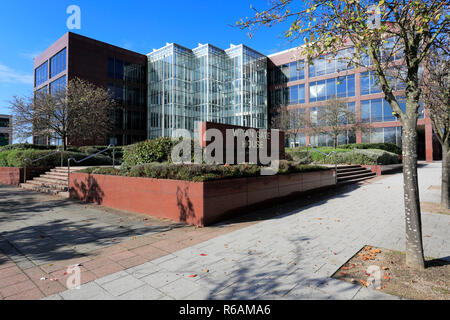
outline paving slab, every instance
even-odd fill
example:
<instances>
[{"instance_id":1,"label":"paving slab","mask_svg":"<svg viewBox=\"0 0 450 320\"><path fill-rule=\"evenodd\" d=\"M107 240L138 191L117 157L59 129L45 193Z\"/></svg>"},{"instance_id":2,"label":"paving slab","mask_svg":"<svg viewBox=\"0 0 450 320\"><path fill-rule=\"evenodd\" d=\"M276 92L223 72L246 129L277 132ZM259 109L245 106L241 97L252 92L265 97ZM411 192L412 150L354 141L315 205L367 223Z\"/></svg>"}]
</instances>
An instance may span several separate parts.
<instances>
[{"instance_id":1,"label":"paving slab","mask_svg":"<svg viewBox=\"0 0 450 320\"><path fill-rule=\"evenodd\" d=\"M285 209L279 216L224 234L190 247L126 270L134 280L144 281L146 285L127 292L122 298L145 297L145 289L151 297L158 291L163 294L159 299L355 299L395 299L399 298L371 289L330 278L334 272L366 244L397 250L404 250L405 244L404 226L403 179L401 172L373 179L369 182L346 186L344 191L329 196L318 202L290 210ZM450 257L450 243L447 238L450 231L450 216L428 213L424 213L422 217L424 232L425 255L437 258ZM440 184L441 163L432 163L419 167L419 185L421 193L426 194L430 186ZM198 276L189 278L190 271Z\"/></svg>"}]
</instances>

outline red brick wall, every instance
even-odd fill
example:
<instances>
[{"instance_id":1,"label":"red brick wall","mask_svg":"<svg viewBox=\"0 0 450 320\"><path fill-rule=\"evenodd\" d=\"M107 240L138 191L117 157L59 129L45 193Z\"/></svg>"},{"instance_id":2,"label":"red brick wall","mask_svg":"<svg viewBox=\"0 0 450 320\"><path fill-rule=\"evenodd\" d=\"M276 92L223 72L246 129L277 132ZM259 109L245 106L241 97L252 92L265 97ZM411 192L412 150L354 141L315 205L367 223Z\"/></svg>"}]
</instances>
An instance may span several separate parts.
<instances>
[{"instance_id":1,"label":"red brick wall","mask_svg":"<svg viewBox=\"0 0 450 320\"><path fill-rule=\"evenodd\" d=\"M334 185L335 181L334 170L321 171L283 175L265 176L205 182L191 182L175 180L126 177L78 173L72 173L70 179L70 197L77 199L126 211L145 214L199 226L209 225L236 215L248 212L250 208L255 208L280 199L297 195L302 192Z\"/></svg>"},{"instance_id":2,"label":"red brick wall","mask_svg":"<svg viewBox=\"0 0 450 320\"><path fill-rule=\"evenodd\" d=\"M19 185L21 181L21 177L23 176L23 169L19 168L7 167L0 167L0 184L13 185L14 185L18 186Z\"/></svg>"}]
</instances>

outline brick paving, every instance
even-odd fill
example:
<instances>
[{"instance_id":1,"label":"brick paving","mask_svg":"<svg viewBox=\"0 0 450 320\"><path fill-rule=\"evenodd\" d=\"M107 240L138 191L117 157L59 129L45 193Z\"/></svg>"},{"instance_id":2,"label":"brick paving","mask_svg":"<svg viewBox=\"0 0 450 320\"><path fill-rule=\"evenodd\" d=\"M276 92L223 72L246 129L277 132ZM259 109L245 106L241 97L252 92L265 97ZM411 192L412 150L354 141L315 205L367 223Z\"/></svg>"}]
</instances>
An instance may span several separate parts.
<instances>
[{"instance_id":1,"label":"brick paving","mask_svg":"<svg viewBox=\"0 0 450 320\"><path fill-rule=\"evenodd\" d=\"M51 296L47 299L394 299L398 298L372 289L334 279L330 277L337 269L364 246L368 244L398 250L405 250L405 240L402 183L402 173L374 179L368 183L350 187L344 192L331 194L321 200L245 228L230 232L128 269L101 278L82 286L80 290L68 290ZM423 212L423 225L425 256L450 260L450 245L448 237L450 229L450 216ZM429 186L440 184L440 162L421 166L419 170L419 183L422 196L428 199L436 197L429 192L439 192Z\"/></svg>"},{"instance_id":2,"label":"brick paving","mask_svg":"<svg viewBox=\"0 0 450 320\"><path fill-rule=\"evenodd\" d=\"M248 222L204 228L197 228L155 218L149 216L126 213L94 205L89 205L7 186L0 186L0 299L40 299L67 290L67 267L79 264L82 272L81 283L89 283L97 279L128 269L218 236L246 226L255 222Z\"/></svg>"},{"instance_id":3,"label":"brick paving","mask_svg":"<svg viewBox=\"0 0 450 320\"><path fill-rule=\"evenodd\" d=\"M357 299L394 298L378 292L329 278L335 271L364 245L369 244L399 250L404 250L404 232L401 173L385 177L379 177L367 182L302 197L296 201L254 212L237 220L206 228L194 228L139 215L133 215L69 201L12 188L0 186L0 251L0 299L270 299ZM450 249L447 237L450 226L450 216L423 213L425 255L440 258L450 257ZM438 189L430 187L439 185L440 163L435 163L420 168L419 180L423 199L435 199ZM66 290L66 267L80 263L82 290Z\"/></svg>"}]
</instances>

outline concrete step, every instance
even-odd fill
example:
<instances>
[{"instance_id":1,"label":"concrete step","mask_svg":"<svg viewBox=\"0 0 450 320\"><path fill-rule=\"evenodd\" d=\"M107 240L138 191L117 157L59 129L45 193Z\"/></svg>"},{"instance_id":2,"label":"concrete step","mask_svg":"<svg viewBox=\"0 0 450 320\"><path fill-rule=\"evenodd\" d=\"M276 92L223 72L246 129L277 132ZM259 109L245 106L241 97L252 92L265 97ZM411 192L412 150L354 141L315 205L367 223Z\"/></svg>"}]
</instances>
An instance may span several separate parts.
<instances>
[{"instance_id":1,"label":"concrete step","mask_svg":"<svg viewBox=\"0 0 450 320\"><path fill-rule=\"evenodd\" d=\"M20 186L22 189L34 191L38 192L43 193L54 195L58 195L63 191L59 190L55 190L55 189L28 183L24 183L20 184Z\"/></svg>"},{"instance_id":2,"label":"concrete step","mask_svg":"<svg viewBox=\"0 0 450 320\"><path fill-rule=\"evenodd\" d=\"M346 184L355 183L370 179L375 177L376 175L372 176L365 177L352 179L347 180L339 181L338 182L339 185Z\"/></svg>"},{"instance_id":3,"label":"concrete step","mask_svg":"<svg viewBox=\"0 0 450 320\"><path fill-rule=\"evenodd\" d=\"M364 173L351 175L343 177L338 177L338 183L352 181L357 181L371 178L375 176L376 176L376 174L372 172L369 171Z\"/></svg>"},{"instance_id":4,"label":"concrete step","mask_svg":"<svg viewBox=\"0 0 450 320\"><path fill-rule=\"evenodd\" d=\"M47 177L44 175L33 179L34 180L43 183L49 183L60 184L67 185L67 177L64 179L58 179Z\"/></svg>"},{"instance_id":5,"label":"concrete step","mask_svg":"<svg viewBox=\"0 0 450 320\"><path fill-rule=\"evenodd\" d=\"M357 169L350 171L342 172L338 172L337 176L339 177L337 178L342 177L350 176L354 175L366 173L370 173L371 171L364 168L360 168L362 169Z\"/></svg>"},{"instance_id":6,"label":"concrete step","mask_svg":"<svg viewBox=\"0 0 450 320\"><path fill-rule=\"evenodd\" d=\"M62 184L48 183L43 182L34 180L31 180L27 181L27 184L31 184L36 186L39 187L51 188L60 191L67 191L68 189L67 182L66 184Z\"/></svg>"},{"instance_id":7,"label":"concrete step","mask_svg":"<svg viewBox=\"0 0 450 320\"><path fill-rule=\"evenodd\" d=\"M337 168L338 170L343 169L359 168L361 168L361 166L359 165L338 165Z\"/></svg>"},{"instance_id":8,"label":"concrete step","mask_svg":"<svg viewBox=\"0 0 450 320\"><path fill-rule=\"evenodd\" d=\"M68 172L66 171L67 172L55 171L49 171L51 172L46 172L46 176L47 175L58 177L66 177L67 179Z\"/></svg>"},{"instance_id":9,"label":"concrete step","mask_svg":"<svg viewBox=\"0 0 450 320\"><path fill-rule=\"evenodd\" d=\"M337 172L340 173L349 172L361 170L367 170L366 168L362 167L352 167L350 168L343 168L339 169L338 167Z\"/></svg>"}]
</instances>

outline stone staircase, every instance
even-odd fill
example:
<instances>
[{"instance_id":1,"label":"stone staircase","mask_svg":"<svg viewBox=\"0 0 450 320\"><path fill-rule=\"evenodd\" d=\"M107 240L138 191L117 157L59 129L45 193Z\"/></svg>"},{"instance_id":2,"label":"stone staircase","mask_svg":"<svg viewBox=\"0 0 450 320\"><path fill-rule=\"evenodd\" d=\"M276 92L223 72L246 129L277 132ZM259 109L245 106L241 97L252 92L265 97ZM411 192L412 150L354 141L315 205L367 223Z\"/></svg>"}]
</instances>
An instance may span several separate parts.
<instances>
[{"instance_id":1,"label":"stone staircase","mask_svg":"<svg viewBox=\"0 0 450 320\"><path fill-rule=\"evenodd\" d=\"M54 195L58 195L64 197L69 197L68 186L68 167L56 167L45 173L31 180L27 180L26 182L19 185L23 189L35 191ZM71 173L85 168L87 167L71 167Z\"/></svg>"},{"instance_id":2,"label":"stone staircase","mask_svg":"<svg viewBox=\"0 0 450 320\"><path fill-rule=\"evenodd\" d=\"M359 165L344 165L337 167L337 180L338 184L348 183L352 183L361 181L372 178L377 174Z\"/></svg>"}]
</instances>

